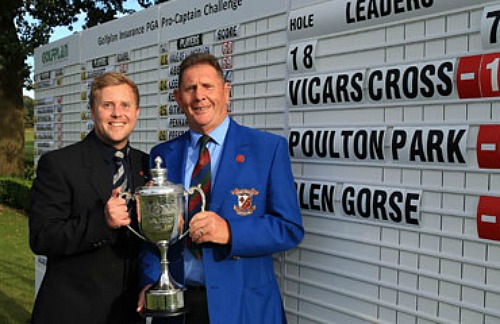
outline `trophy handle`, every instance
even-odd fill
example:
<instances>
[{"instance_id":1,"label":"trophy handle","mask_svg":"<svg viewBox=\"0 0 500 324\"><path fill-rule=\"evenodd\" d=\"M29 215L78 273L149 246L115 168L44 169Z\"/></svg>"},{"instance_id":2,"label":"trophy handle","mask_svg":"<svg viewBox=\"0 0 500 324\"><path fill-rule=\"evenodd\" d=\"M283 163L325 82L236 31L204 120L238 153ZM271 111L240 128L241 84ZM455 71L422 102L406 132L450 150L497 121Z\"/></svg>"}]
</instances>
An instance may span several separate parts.
<instances>
[{"instance_id":1,"label":"trophy handle","mask_svg":"<svg viewBox=\"0 0 500 324\"><path fill-rule=\"evenodd\" d=\"M139 212L139 201L134 195L129 192L120 192L119 195L120 198L127 200L135 201L136 203L138 214ZM141 239L145 241L148 241L145 237L135 230L129 225L126 225L127 228L135 235Z\"/></svg>"},{"instance_id":2,"label":"trophy handle","mask_svg":"<svg viewBox=\"0 0 500 324\"><path fill-rule=\"evenodd\" d=\"M187 189L187 191L185 191L185 195L190 195L194 193L196 190L200 194L202 201L201 208L201 212L204 212L206 208L206 197L204 192L201 187L201 184L196 185L198 186L193 186ZM181 240L182 239L188 234L189 234L189 227L185 232L181 233L178 237L177 240Z\"/></svg>"},{"instance_id":3,"label":"trophy handle","mask_svg":"<svg viewBox=\"0 0 500 324\"><path fill-rule=\"evenodd\" d=\"M144 241L148 242L148 240L143 236L135 230L129 225L126 225L126 226L131 232Z\"/></svg>"},{"instance_id":4,"label":"trophy handle","mask_svg":"<svg viewBox=\"0 0 500 324\"><path fill-rule=\"evenodd\" d=\"M202 200L201 211L202 212L204 212L206 207L206 197L204 192L201 187L201 184L196 185L198 186L193 186L187 189L186 195L190 195L194 193L194 191L198 191L200 195Z\"/></svg>"}]
</instances>

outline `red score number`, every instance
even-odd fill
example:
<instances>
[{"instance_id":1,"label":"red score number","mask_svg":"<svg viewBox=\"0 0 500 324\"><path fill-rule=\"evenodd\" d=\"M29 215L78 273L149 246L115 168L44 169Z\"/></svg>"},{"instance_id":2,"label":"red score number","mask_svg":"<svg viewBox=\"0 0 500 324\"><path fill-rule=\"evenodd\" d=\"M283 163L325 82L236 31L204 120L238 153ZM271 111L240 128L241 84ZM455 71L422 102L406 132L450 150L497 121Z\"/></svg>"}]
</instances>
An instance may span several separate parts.
<instances>
[{"instance_id":1,"label":"red score number","mask_svg":"<svg viewBox=\"0 0 500 324\"><path fill-rule=\"evenodd\" d=\"M233 54L234 50L234 42L232 41L227 41L229 42L224 42L222 45L222 52L224 56L231 55Z\"/></svg>"},{"instance_id":2,"label":"red score number","mask_svg":"<svg viewBox=\"0 0 500 324\"><path fill-rule=\"evenodd\" d=\"M482 59L480 71L481 71L481 89L482 97L495 97L500 96L499 73L500 53L494 53L492 54L485 54Z\"/></svg>"},{"instance_id":3,"label":"red score number","mask_svg":"<svg viewBox=\"0 0 500 324\"><path fill-rule=\"evenodd\" d=\"M500 61L500 53L491 53L482 55L468 56L459 58L457 72L457 87L459 98L477 98L500 97L500 81L499 77Z\"/></svg>"},{"instance_id":4,"label":"red score number","mask_svg":"<svg viewBox=\"0 0 500 324\"><path fill-rule=\"evenodd\" d=\"M225 56L221 58L221 67L223 70L232 69L233 67L233 60L232 56Z\"/></svg>"}]
</instances>

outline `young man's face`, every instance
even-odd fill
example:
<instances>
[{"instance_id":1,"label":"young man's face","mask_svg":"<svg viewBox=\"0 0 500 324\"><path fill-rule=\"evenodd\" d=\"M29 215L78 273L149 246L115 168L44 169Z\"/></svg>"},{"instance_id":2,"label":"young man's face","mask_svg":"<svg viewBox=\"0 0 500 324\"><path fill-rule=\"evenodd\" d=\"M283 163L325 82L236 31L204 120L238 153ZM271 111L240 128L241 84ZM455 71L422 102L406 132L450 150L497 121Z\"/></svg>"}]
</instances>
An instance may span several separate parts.
<instances>
[{"instance_id":1,"label":"young man's face","mask_svg":"<svg viewBox=\"0 0 500 324\"><path fill-rule=\"evenodd\" d=\"M213 67L207 64L200 64L189 67L184 71L182 84L179 85L179 89L174 92L175 97L177 101L187 118L190 128L198 133L207 134L220 125L227 115L227 109L229 102L229 85L224 81Z\"/></svg>"},{"instance_id":2,"label":"young man's face","mask_svg":"<svg viewBox=\"0 0 500 324\"><path fill-rule=\"evenodd\" d=\"M117 149L121 149L126 146L129 137L135 127L140 110L136 103L137 101L131 87L125 83L121 85L115 85L102 88L96 95L95 101L91 109L92 118L96 135L104 142L112 146Z\"/></svg>"}]
</instances>

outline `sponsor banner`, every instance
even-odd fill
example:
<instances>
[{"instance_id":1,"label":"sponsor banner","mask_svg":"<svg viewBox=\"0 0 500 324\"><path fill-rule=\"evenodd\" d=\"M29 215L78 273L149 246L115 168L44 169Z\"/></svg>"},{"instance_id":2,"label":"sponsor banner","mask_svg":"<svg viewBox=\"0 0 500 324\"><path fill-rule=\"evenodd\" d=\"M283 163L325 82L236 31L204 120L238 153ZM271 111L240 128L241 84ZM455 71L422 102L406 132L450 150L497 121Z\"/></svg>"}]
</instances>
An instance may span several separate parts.
<instances>
[{"instance_id":1,"label":"sponsor banner","mask_svg":"<svg viewBox=\"0 0 500 324\"><path fill-rule=\"evenodd\" d=\"M141 48L153 45L158 43L158 34L159 30L158 11L158 7L150 7L152 8L142 10L132 14L97 26L86 30L81 35L81 40L86 49L82 53L82 61L92 60L97 55L100 57L108 56L126 52L136 48Z\"/></svg>"},{"instance_id":2,"label":"sponsor banner","mask_svg":"<svg viewBox=\"0 0 500 324\"><path fill-rule=\"evenodd\" d=\"M80 38L80 34L75 34L43 46L36 48L34 54L34 60L36 75L50 70L59 68L74 64L80 64L80 46L79 42Z\"/></svg>"},{"instance_id":3,"label":"sponsor banner","mask_svg":"<svg viewBox=\"0 0 500 324\"><path fill-rule=\"evenodd\" d=\"M202 31L213 31L217 29L214 39L219 40L236 36L239 32L234 25L281 13L285 13L288 1L282 0L275 0L271 1L265 0L184 0L164 3L159 6L159 17L158 21L160 29L160 40L184 37ZM225 26L230 28L227 30L219 29Z\"/></svg>"}]
</instances>

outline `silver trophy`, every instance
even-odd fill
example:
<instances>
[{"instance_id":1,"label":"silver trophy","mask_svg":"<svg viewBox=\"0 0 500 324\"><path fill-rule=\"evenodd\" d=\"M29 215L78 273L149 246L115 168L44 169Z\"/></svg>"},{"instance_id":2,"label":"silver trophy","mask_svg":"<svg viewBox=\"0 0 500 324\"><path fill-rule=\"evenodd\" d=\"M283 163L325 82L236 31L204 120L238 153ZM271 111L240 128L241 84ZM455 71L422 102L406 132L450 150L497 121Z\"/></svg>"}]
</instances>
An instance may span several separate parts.
<instances>
[{"instance_id":1,"label":"silver trophy","mask_svg":"<svg viewBox=\"0 0 500 324\"><path fill-rule=\"evenodd\" d=\"M161 167L162 159L158 156L155 160L156 167L150 170L153 184L136 189L135 197L140 218L139 225L141 234L135 233L143 239L156 244L159 248L161 255L161 275L157 284L147 291L145 297L145 316L164 317L181 315L186 312L184 305L184 287L175 281L171 276L168 269L167 253L169 245L183 238L189 232L179 233L179 227L185 208L185 196L198 191L202 198L202 205L201 210L205 211L205 196L201 186L190 187L186 192L184 187L167 181L167 170Z\"/></svg>"}]
</instances>

